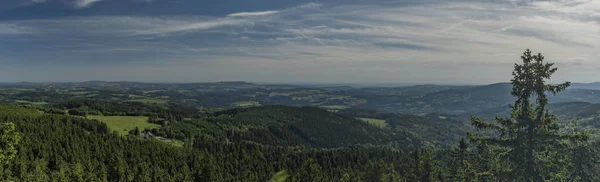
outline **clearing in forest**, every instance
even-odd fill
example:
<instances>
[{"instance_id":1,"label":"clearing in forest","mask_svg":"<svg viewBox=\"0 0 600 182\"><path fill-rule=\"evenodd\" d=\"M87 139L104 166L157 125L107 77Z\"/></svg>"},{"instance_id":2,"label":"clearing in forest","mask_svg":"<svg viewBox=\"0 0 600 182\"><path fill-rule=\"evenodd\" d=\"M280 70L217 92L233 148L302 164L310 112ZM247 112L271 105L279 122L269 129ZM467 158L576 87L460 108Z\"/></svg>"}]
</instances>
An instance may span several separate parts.
<instances>
[{"instance_id":1,"label":"clearing in forest","mask_svg":"<svg viewBox=\"0 0 600 182\"><path fill-rule=\"evenodd\" d=\"M86 118L91 119L96 119L105 122L109 128L117 132L121 135L127 135L129 131L137 127L141 130L147 129L158 128L161 126L157 124L148 123L148 117L144 116L101 116L91 115Z\"/></svg>"},{"instance_id":2,"label":"clearing in forest","mask_svg":"<svg viewBox=\"0 0 600 182\"><path fill-rule=\"evenodd\" d=\"M240 102L235 102L234 105L238 107L242 107L257 106L261 106L261 104L257 101L242 101Z\"/></svg>"},{"instance_id":3,"label":"clearing in forest","mask_svg":"<svg viewBox=\"0 0 600 182\"><path fill-rule=\"evenodd\" d=\"M326 105L324 106L318 106L320 107L328 109L346 109L351 107L339 105Z\"/></svg>"},{"instance_id":4,"label":"clearing in forest","mask_svg":"<svg viewBox=\"0 0 600 182\"><path fill-rule=\"evenodd\" d=\"M359 119L373 125L381 128L385 128L387 125L387 124L386 120L370 118L356 118Z\"/></svg>"}]
</instances>

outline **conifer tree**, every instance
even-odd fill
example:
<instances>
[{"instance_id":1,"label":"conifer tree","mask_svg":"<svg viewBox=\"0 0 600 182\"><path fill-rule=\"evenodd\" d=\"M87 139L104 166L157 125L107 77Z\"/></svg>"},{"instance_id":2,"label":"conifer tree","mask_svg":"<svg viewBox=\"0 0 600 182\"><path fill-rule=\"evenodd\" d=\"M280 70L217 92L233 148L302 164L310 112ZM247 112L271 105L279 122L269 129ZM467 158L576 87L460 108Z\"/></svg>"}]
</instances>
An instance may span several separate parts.
<instances>
[{"instance_id":1,"label":"conifer tree","mask_svg":"<svg viewBox=\"0 0 600 182\"><path fill-rule=\"evenodd\" d=\"M327 181L324 179L325 177L322 173L322 168L312 157L304 162L295 176L298 181Z\"/></svg>"},{"instance_id":2,"label":"conifer tree","mask_svg":"<svg viewBox=\"0 0 600 182\"><path fill-rule=\"evenodd\" d=\"M569 176L570 181L582 181L580 182L596 181L600 180L597 175L599 171L595 168L598 162L597 152L589 146L589 134L583 132L582 136L582 140L571 142L570 154L571 160L573 165L569 171ZM580 130L575 132L580 133Z\"/></svg>"},{"instance_id":3,"label":"conifer tree","mask_svg":"<svg viewBox=\"0 0 600 182\"><path fill-rule=\"evenodd\" d=\"M453 158L453 164L451 169L453 182L454 181L460 182L473 181L475 177L475 173L469 161L468 143L463 139L461 139L457 148L454 149L451 153L451 154Z\"/></svg>"},{"instance_id":4,"label":"conifer tree","mask_svg":"<svg viewBox=\"0 0 600 182\"><path fill-rule=\"evenodd\" d=\"M558 134L559 125L556 122L556 117L547 111L548 99L546 93L550 92L555 94L564 90L571 84L567 82L557 85L553 85L546 83L557 70L552 63L545 63L542 54L533 55L528 48L521 57L522 64L514 64L513 78L511 79L512 89L511 93L515 98L514 104L510 104L511 113L509 117L494 117L495 122L488 122L473 116L471 120L473 126L479 129L486 129L498 132L496 136L479 136L474 134L468 133L470 140L497 146L502 149L501 156L510 161L511 167L510 176L514 178L508 181L540 181L549 180L552 175L546 167L549 163L548 155L556 153L559 142L564 139L575 137Z\"/></svg>"},{"instance_id":5,"label":"conifer tree","mask_svg":"<svg viewBox=\"0 0 600 182\"><path fill-rule=\"evenodd\" d=\"M8 162L14 158L16 156L17 152L16 146L19 142L21 138L21 137L20 133L16 130L15 125L16 124L10 123L0 123L0 164L4 164Z\"/></svg>"}]
</instances>

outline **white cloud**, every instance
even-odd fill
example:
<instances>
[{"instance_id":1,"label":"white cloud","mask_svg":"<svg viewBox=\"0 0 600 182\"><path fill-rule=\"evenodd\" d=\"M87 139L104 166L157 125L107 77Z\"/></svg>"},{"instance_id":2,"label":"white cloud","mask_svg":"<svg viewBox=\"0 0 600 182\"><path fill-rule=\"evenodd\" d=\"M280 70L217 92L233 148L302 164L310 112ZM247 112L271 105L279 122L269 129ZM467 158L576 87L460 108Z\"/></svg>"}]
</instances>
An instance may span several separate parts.
<instances>
[{"instance_id":1,"label":"white cloud","mask_svg":"<svg viewBox=\"0 0 600 182\"><path fill-rule=\"evenodd\" d=\"M16 24L6 23L0 23L0 35L14 35L31 33L27 28L20 26Z\"/></svg>"},{"instance_id":2,"label":"white cloud","mask_svg":"<svg viewBox=\"0 0 600 182\"><path fill-rule=\"evenodd\" d=\"M203 20L197 20L199 21L191 20L166 20L150 19L146 19L146 22L139 24L138 23L139 27L133 27L136 30L133 30L133 35L143 35L164 34L180 32L195 31L205 30L230 25L238 25L243 24L247 21L239 20L225 19ZM139 28L142 27L149 27L149 29L145 29Z\"/></svg>"},{"instance_id":3,"label":"white cloud","mask_svg":"<svg viewBox=\"0 0 600 182\"><path fill-rule=\"evenodd\" d=\"M232 26L247 24L250 23L245 20L222 18L198 17L179 17L175 16L169 17L135 17L113 16L103 16L101 17L76 17L59 19L39 20L27 20L15 22L11 24L0 24L0 31L7 33L18 33L25 30L30 30L41 33L52 34L59 34L110 35L132 36L135 35L156 35L161 34L163 35L172 33L194 31L199 31L231 25Z\"/></svg>"},{"instance_id":4,"label":"white cloud","mask_svg":"<svg viewBox=\"0 0 600 182\"><path fill-rule=\"evenodd\" d=\"M270 15L280 12L278 11L262 11L260 12L243 12L230 14L227 16L232 17L236 17L253 16L261 16Z\"/></svg>"},{"instance_id":5,"label":"white cloud","mask_svg":"<svg viewBox=\"0 0 600 182\"><path fill-rule=\"evenodd\" d=\"M338 5L324 6L315 3L273 11L235 13L224 17L170 16L158 17L77 17L48 20L30 20L0 24L0 34L16 34L25 30L51 34L77 35L87 42L94 42L93 38L103 37L114 44L106 45L100 41L95 42L104 46L78 49L77 54L110 52L120 55L132 52L139 53L161 51L168 52L168 58L160 57L155 60L173 60L177 65L193 74L192 68L203 67L198 65L212 64L206 71L210 72L237 73L233 75L214 73L213 79L223 78L245 80L276 79L302 81L341 81L345 80L390 82L411 80L425 82L469 82L488 83L508 80L512 64L519 59L520 53L528 48L544 54L549 61L561 64L560 77L574 81L596 81L591 77L577 78L578 65L584 65L594 68L600 67L600 22L594 19L597 1L578 0L571 4L566 1L503 3L486 3L449 1L435 4L384 5ZM204 32L216 33L214 40L184 41ZM169 36L161 40L135 42L139 36L152 38L156 35ZM587 69L585 75L598 75ZM285 78L285 72L295 76ZM178 43L179 38L187 43ZM160 42L171 38L173 41ZM195 42L208 42L199 45Z\"/></svg>"},{"instance_id":6,"label":"white cloud","mask_svg":"<svg viewBox=\"0 0 600 182\"><path fill-rule=\"evenodd\" d=\"M551 11L555 12L581 16L590 17L600 17L600 1L594 0L559 0L555 1L536 1L531 3L535 8L546 11Z\"/></svg>"},{"instance_id":7,"label":"white cloud","mask_svg":"<svg viewBox=\"0 0 600 182\"><path fill-rule=\"evenodd\" d=\"M103 0L76 0L74 6L75 4L75 8L77 8L77 9L90 7L95 3L102 1Z\"/></svg>"},{"instance_id":8,"label":"white cloud","mask_svg":"<svg viewBox=\"0 0 600 182\"><path fill-rule=\"evenodd\" d=\"M0 10L5 8L9 8L21 7L25 7L38 4L47 2L49 0L24 0L24 1L19 3L14 6L9 5L5 5L2 7L0 7Z\"/></svg>"},{"instance_id":9,"label":"white cloud","mask_svg":"<svg viewBox=\"0 0 600 182\"><path fill-rule=\"evenodd\" d=\"M506 81L505 75L509 75L512 63L518 60L519 54L527 48L543 53L550 62L571 63L573 56L582 55L592 59L578 59L576 63L600 66L598 49L600 48L600 25L598 21L572 11L540 8L535 4L530 5L520 3L510 4L474 3L464 6L459 2L449 2L430 6L382 7L383 6L341 6L330 8L322 8L318 11L304 14L298 13L303 19L288 22L284 19L275 19L280 30L289 34L271 40L282 43L260 49L250 48L255 55L272 57L291 61L304 62L317 60L324 66L329 64L333 67L351 67L361 69L374 66L400 70L404 67L412 67L423 72L426 66L418 66L419 62L444 67L456 75L446 78L483 82ZM588 12L593 12L594 2L584 1L576 7L586 7ZM567 74L560 76L571 80L582 80L572 75ZM430 69L427 74L440 74L447 71ZM507 72L498 76L486 74L493 70L497 72ZM564 67L565 72L576 72L574 67ZM388 47L378 47L372 43L385 43ZM485 75L474 80L470 75ZM418 50L419 46L436 48ZM422 77L421 79L444 79ZM495 68L504 65L500 70ZM306 59L306 55L313 56Z\"/></svg>"},{"instance_id":10,"label":"white cloud","mask_svg":"<svg viewBox=\"0 0 600 182\"><path fill-rule=\"evenodd\" d=\"M311 3L310 3L303 5L298 6L297 8L316 8L322 6L322 4L318 3L313 3L315 2Z\"/></svg>"}]
</instances>

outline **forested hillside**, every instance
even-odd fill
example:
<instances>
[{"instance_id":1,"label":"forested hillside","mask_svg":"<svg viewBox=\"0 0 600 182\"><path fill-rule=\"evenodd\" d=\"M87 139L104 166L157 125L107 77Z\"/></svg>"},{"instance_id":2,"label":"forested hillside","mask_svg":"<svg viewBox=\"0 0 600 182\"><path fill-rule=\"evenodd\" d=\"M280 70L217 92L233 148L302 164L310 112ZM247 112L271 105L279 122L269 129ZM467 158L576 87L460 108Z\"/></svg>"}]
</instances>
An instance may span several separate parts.
<instances>
[{"instance_id":1,"label":"forested hillside","mask_svg":"<svg viewBox=\"0 0 600 182\"><path fill-rule=\"evenodd\" d=\"M2 167L2 178L6 180L29 181L266 181L277 171L286 170L291 176L290 181L366 181L393 180L415 181L430 179L442 179L450 177L451 173L442 166L449 165L437 160L435 156L442 153L426 150L419 150L412 152L403 151L384 146L360 145L330 149L285 147L259 144L254 142L240 141L225 142L209 137L197 137L187 145L180 147L175 147L150 138L134 136L122 137L109 131L105 123L78 117L41 113L33 109L22 108L17 106L1 106L0 117L3 121L15 123L23 139L18 146L18 152L14 159Z\"/></svg>"},{"instance_id":2,"label":"forested hillside","mask_svg":"<svg viewBox=\"0 0 600 182\"><path fill-rule=\"evenodd\" d=\"M253 108L229 110L215 113L211 116L176 122L167 126L151 130L152 134L183 140L192 137L199 138L206 137L221 141L248 141L270 145L285 146L297 146L327 148L350 146L358 144L385 144L390 142L391 133L356 119L343 116L322 109L310 107L266 106Z\"/></svg>"},{"instance_id":3,"label":"forested hillside","mask_svg":"<svg viewBox=\"0 0 600 182\"><path fill-rule=\"evenodd\" d=\"M416 115L391 113L373 110L369 110L354 108L349 108L338 111L337 114L340 114L356 118L369 118L381 120L386 123L385 124L384 130L392 132L396 138L394 140L398 143L400 148L409 148L438 147L447 148L453 145L465 136L466 131L472 129L469 123L457 116L449 115L429 114L420 116Z\"/></svg>"},{"instance_id":4,"label":"forested hillside","mask_svg":"<svg viewBox=\"0 0 600 182\"><path fill-rule=\"evenodd\" d=\"M245 142L225 143L210 139L195 140L193 146L174 147L152 139L144 139L136 137L121 137L114 133L108 132L107 126L101 122L63 115L42 114L35 110L10 106L1 106L0 117L3 121L15 123L23 138L18 147L18 153L12 161L4 166L1 178L22 181L178 181L265 181L275 172L286 169L294 172L292 178L297 180L306 179L321 179L325 181L341 178L344 174L348 177L356 177L358 169L366 170L373 166L382 165L376 161L401 161L402 152L384 147L359 147L332 149L311 149L299 150L292 148L262 145ZM318 165L324 165L323 169Z\"/></svg>"},{"instance_id":5,"label":"forested hillside","mask_svg":"<svg viewBox=\"0 0 600 182\"><path fill-rule=\"evenodd\" d=\"M570 83L553 85L545 83L556 70L553 65L543 62L543 56L526 51L521 64L517 64L510 84L496 84L485 86L442 86L426 85L401 88L355 89L346 87L304 88L282 85L263 86L241 82L226 82L210 84L152 84L96 82L52 85L26 84L21 88L10 87L2 90L3 101L13 103L0 106L0 163L0 179L4 181L269 181L274 175L288 181L508 181L598 181L599 168L596 162L600 145L597 139L600 134L600 105L586 102L551 102L561 98L568 100L590 99L596 91L566 90ZM213 95L220 90L227 90L226 94L236 94L250 100L240 101ZM215 107L206 107L179 101L200 102L204 99ZM389 112L394 109L410 108L408 113ZM290 106L270 104L286 101ZM381 95L389 96L391 101L386 101ZM264 89L274 92L265 94ZM572 95L563 93L585 93Z\"/></svg>"},{"instance_id":6,"label":"forested hillside","mask_svg":"<svg viewBox=\"0 0 600 182\"><path fill-rule=\"evenodd\" d=\"M266 181L277 171L286 170L291 176L290 181L377 181L381 180L406 181L443 181L464 175L472 181L478 181L482 179L499 180L503 175L495 175L503 170L500 163L489 147L481 146L474 148L468 147L466 143L450 150L416 150L404 151L382 146L378 147L360 145L330 149L282 147L243 141L221 141L207 137L198 137L183 147L175 147L150 138L145 139L135 136L121 137L114 133L110 133L104 123L76 117L52 114L43 114L35 110L11 106L1 106L0 119L15 123L23 138L18 147L18 153L12 161L4 166L2 178L20 181L94 181L98 180L119 181Z\"/></svg>"}]
</instances>

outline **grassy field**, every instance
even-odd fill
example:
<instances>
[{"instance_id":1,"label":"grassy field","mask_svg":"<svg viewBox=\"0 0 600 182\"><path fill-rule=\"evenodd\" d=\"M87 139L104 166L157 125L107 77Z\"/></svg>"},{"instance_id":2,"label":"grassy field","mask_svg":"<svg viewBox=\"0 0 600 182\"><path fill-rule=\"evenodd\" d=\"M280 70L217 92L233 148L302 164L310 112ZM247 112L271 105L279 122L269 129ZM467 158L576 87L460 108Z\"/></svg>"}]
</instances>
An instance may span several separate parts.
<instances>
[{"instance_id":1,"label":"grassy field","mask_svg":"<svg viewBox=\"0 0 600 182\"><path fill-rule=\"evenodd\" d=\"M132 94L128 94L127 97L131 99L140 99L147 98L145 96Z\"/></svg>"},{"instance_id":2,"label":"grassy field","mask_svg":"<svg viewBox=\"0 0 600 182\"><path fill-rule=\"evenodd\" d=\"M45 105L49 103L45 102L33 102L22 100L16 100L14 101L21 104L36 105Z\"/></svg>"},{"instance_id":3,"label":"grassy field","mask_svg":"<svg viewBox=\"0 0 600 182\"><path fill-rule=\"evenodd\" d=\"M148 103L165 104L169 101L165 99L159 99L147 98L143 98L141 99L137 99L127 100L127 102L137 102Z\"/></svg>"},{"instance_id":4,"label":"grassy field","mask_svg":"<svg viewBox=\"0 0 600 182\"><path fill-rule=\"evenodd\" d=\"M327 106L318 106L320 107L328 109L336 109L341 110L339 109L344 109L351 108L347 106L335 105L329 105Z\"/></svg>"},{"instance_id":5,"label":"grassy field","mask_svg":"<svg viewBox=\"0 0 600 182\"><path fill-rule=\"evenodd\" d=\"M269 92L269 97L278 96L290 96L294 94L295 93L283 93L285 92L279 93L275 92L271 92L270 94Z\"/></svg>"},{"instance_id":6,"label":"grassy field","mask_svg":"<svg viewBox=\"0 0 600 182\"><path fill-rule=\"evenodd\" d=\"M147 90L142 92L144 93L142 94L146 94L160 92L164 90Z\"/></svg>"},{"instance_id":7,"label":"grassy field","mask_svg":"<svg viewBox=\"0 0 600 182\"><path fill-rule=\"evenodd\" d=\"M370 118L356 118L366 122L378 127L383 128L387 126L386 120Z\"/></svg>"},{"instance_id":8,"label":"grassy field","mask_svg":"<svg viewBox=\"0 0 600 182\"><path fill-rule=\"evenodd\" d=\"M82 91L77 91L73 92L68 92L69 94L74 95L85 95L90 93L92 92Z\"/></svg>"},{"instance_id":9,"label":"grassy field","mask_svg":"<svg viewBox=\"0 0 600 182\"><path fill-rule=\"evenodd\" d=\"M29 88L4 88L0 89L0 90L4 90L17 91L35 91L35 89Z\"/></svg>"},{"instance_id":10,"label":"grassy field","mask_svg":"<svg viewBox=\"0 0 600 182\"><path fill-rule=\"evenodd\" d=\"M170 139L159 137L157 137L158 140L172 145L175 146L179 147L183 147L184 143L183 141L178 140L174 139Z\"/></svg>"},{"instance_id":11,"label":"grassy field","mask_svg":"<svg viewBox=\"0 0 600 182\"><path fill-rule=\"evenodd\" d=\"M257 101L240 101L242 102L238 102L234 103L235 106L240 107L256 106L260 106L261 104Z\"/></svg>"},{"instance_id":12,"label":"grassy field","mask_svg":"<svg viewBox=\"0 0 600 182\"><path fill-rule=\"evenodd\" d=\"M141 130L146 129L156 128L160 127L160 125L149 123L147 122L148 118L149 117L141 116L88 116L88 119L96 119L105 122L108 126L108 127L122 135L127 135L129 130L131 130L137 127Z\"/></svg>"}]
</instances>

